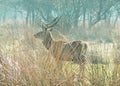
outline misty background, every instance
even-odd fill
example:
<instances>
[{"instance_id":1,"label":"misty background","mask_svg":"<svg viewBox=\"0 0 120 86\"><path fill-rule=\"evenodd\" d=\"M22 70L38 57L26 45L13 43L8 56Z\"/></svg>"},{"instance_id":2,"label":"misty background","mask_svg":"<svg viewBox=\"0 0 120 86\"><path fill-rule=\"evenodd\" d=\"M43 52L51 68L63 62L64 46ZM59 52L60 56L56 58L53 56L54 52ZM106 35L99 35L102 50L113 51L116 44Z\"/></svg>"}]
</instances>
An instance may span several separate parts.
<instances>
[{"instance_id":1,"label":"misty background","mask_svg":"<svg viewBox=\"0 0 120 86\"><path fill-rule=\"evenodd\" d=\"M61 18L58 24L55 26L56 30L60 30L62 34L64 34L72 39L92 40L102 40L106 42L111 42L116 38L118 38L119 32L117 35L116 32L117 32L119 28L120 10L120 0L0 0L0 27L5 27L11 26L8 28L14 28L18 29L22 28L23 25L29 26L33 28L37 28L39 29L41 25L41 22L47 23L53 20L55 17L60 16L61 16Z\"/></svg>"}]
</instances>

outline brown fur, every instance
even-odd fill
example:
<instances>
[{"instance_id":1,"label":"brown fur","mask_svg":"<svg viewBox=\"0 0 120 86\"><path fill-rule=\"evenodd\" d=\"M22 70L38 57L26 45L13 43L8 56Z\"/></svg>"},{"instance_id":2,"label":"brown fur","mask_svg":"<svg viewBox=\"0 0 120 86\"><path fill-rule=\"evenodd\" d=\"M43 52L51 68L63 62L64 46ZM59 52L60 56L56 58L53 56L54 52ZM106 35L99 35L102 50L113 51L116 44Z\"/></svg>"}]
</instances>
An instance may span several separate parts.
<instances>
[{"instance_id":1,"label":"brown fur","mask_svg":"<svg viewBox=\"0 0 120 86\"><path fill-rule=\"evenodd\" d=\"M46 33L45 34L43 38L42 42L46 49L50 51L53 56L56 60L68 61L72 61L76 63L83 62L85 61L85 57L84 55L86 54L87 48L87 44L82 42L83 41L75 41L69 42L61 41L57 41L53 39L50 31L48 30L44 32ZM42 33L40 32L34 35L36 38L42 38L40 34Z\"/></svg>"}]
</instances>

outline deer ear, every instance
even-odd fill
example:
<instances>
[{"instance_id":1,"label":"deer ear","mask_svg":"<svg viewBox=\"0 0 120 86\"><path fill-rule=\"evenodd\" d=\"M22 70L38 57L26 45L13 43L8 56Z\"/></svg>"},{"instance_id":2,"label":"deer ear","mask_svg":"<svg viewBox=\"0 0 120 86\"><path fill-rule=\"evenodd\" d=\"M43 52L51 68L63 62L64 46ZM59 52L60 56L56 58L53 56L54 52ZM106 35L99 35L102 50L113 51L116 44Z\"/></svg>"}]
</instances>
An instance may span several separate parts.
<instances>
[{"instance_id":1,"label":"deer ear","mask_svg":"<svg viewBox=\"0 0 120 86\"><path fill-rule=\"evenodd\" d=\"M50 31L51 31L54 29L52 28L47 29Z\"/></svg>"}]
</instances>

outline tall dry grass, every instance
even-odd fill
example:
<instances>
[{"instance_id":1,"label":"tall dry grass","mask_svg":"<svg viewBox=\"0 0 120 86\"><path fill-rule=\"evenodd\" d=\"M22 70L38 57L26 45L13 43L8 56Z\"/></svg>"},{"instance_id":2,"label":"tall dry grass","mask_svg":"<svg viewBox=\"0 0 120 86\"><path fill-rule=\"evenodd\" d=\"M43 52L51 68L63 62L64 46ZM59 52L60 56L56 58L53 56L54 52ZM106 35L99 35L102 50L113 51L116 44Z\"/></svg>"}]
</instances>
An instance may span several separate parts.
<instances>
[{"instance_id":1,"label":"tall dry grass","mask_svg":"<svg viewBox=\"0 0 120 86\"><path fill-rule=\"evenodd\" d=\"M24 26L23 29L17 29L1 28L0 30L0 34L2 34L2 36L0 38L0 85L3 86L120 86L120 66L119 64L115 64L112 62L105 64L98 61L98 63L94 64L92 62L88 61L86 63L83 72L83 67L78 65L71 62L63 62L62 72L59 68L58 69L57 63L54 59L50 54L48 50L47 52L46 50L42 44L41 41L34 38L33 35L36 32L35 29L27 28L29 27ZM99 60L101 57L102 56L96 57L99 55L96 53L92 53L91 57L94 59L95 58L97 58ZM103 61L105 57L102 57L103 59ZM112 58L114 57L110 57L110 59ZM116 53L118 51L117 49Z\"/></svg>"}]
</instances>

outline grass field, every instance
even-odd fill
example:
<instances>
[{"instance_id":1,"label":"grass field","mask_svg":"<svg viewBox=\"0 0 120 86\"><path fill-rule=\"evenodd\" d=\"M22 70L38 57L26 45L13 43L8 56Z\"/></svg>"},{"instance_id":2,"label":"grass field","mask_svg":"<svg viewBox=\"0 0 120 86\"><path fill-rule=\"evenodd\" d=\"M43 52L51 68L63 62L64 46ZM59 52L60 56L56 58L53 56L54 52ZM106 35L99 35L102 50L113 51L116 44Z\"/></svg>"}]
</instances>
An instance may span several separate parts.
<instances>
[{"instance_id":1,"label":"grass field","mask_svg":"<svg viewBox=\"0 0 120 86\"><path fill-rule=\"evenodd\" d=\"M59 70L57 63L52 57L49 52L45 49L40 40L34 38L33 35L36 31L32 29L24 27L23 29L14 29L0 28L0 86L120 86L120 65L118 64L120 60L120 56L119 54L120 50L118 48L117 50L113 48L114 53L110 52L114 54L109 56L103 56L97 54L102 52L97 51L97 53L91 53L89 57L88 55L89 60L87 61L85 65L80 66L71 62L63 62L64 66L63 66L62 70ZM93 46L94 47L93 51L97 48ZM97 62L99 63L93 63L95 62L93 61Z\"/></svg>"}]
</instances>

